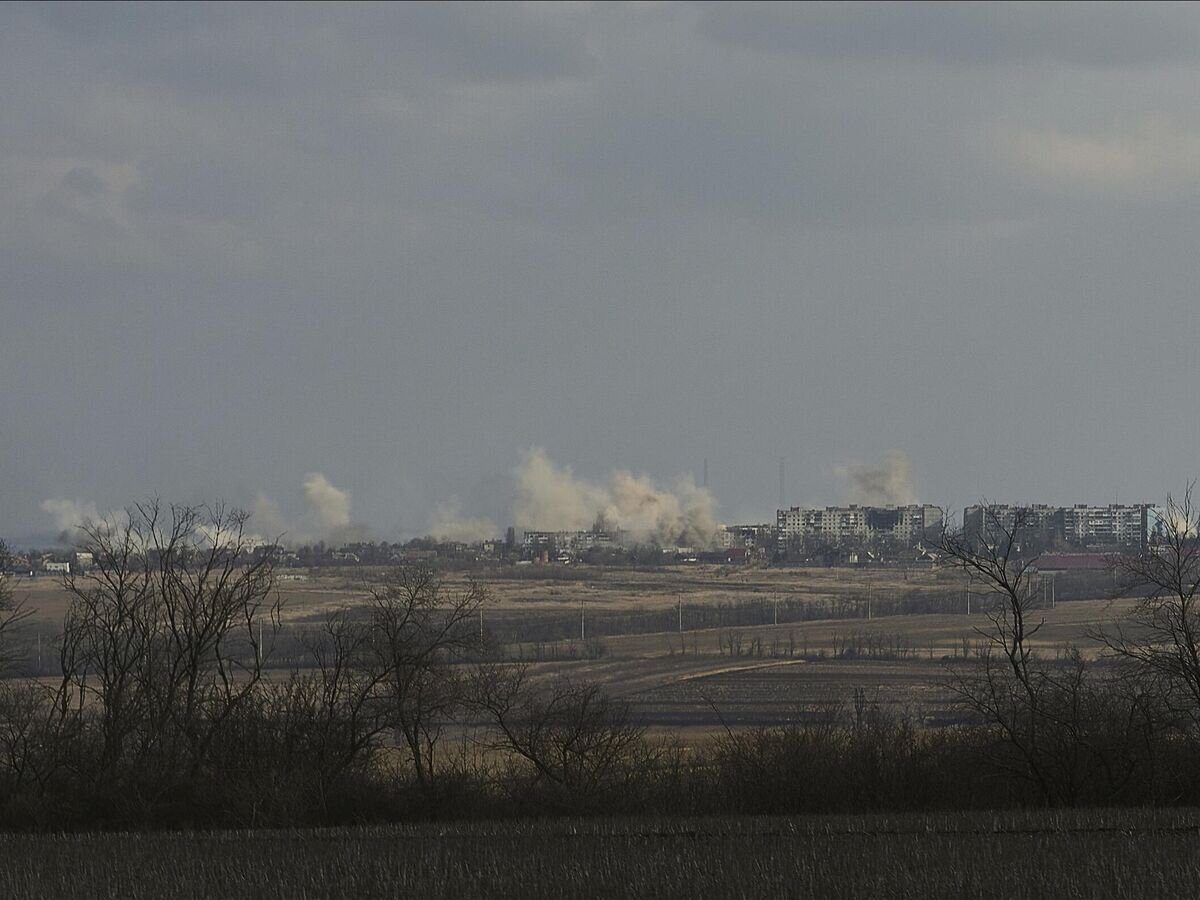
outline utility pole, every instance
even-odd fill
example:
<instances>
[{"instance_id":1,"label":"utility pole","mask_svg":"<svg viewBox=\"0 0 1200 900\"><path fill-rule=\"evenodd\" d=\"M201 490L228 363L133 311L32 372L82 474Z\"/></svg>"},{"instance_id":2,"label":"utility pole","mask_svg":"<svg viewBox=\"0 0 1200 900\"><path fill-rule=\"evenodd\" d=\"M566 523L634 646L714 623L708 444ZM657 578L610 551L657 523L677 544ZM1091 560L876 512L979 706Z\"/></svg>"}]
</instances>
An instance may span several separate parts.
<instances>
[{"instance_id":1,"label":"utility pole","mask_svg":"<svg viewBox=\"0 0 1200 900\"><path fill-rule=\"evenodd\" d=\"M969 617L971 613L971 577L968 572L966 591L966 613Z\"/></svg>"},{"instance_id":2,"label":"utility pole","mask_svg":"<svg viewBox=\"0 0 1200 900\"><path fill-rule=\"evenodd\" d=\"M678 626L679 633L682 633L682 601L681 592L677 591Z\"/></svg>"},{"instance_id":3,"label":"utility pole","mask_svg":"<svg viewBox=\"0 0 1200 900\"><path fill-rule=\"evenodd\" d=\"M580 605L580 638L581 642L585 640L585 629L584 606L584 601L581 596Z\"/></svg>"},{"instance_id":4,"label":"utility pole","mask_svg":"<svg viewBox=\"0 0 1200 900\"><path fill-rule=\"evenodd\" d=\"M480 604L479 613L480 641L483 642L484 638L484 608L482 603Z\"/></svg>"},{"instance_id":5,"label":"utility pole","mask_svg":"<svg viewBox=\"0 0 1200 900\"><path fill-rule=\"evenodd\" d=\"M779 599L777 593L774 598L774 610L773 623L776 627L778 624L778 607Z\"/></svg>"}]
</instances>

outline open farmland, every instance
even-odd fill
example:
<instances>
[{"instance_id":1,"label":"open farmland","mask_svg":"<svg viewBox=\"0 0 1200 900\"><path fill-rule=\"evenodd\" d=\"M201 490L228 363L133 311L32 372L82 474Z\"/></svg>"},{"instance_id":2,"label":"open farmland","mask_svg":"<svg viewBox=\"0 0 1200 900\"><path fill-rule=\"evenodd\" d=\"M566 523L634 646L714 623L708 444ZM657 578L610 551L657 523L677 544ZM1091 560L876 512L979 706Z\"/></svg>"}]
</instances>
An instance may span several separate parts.
<instances>
[{"instance_id":1,"label":"open farmland","mask_svg":"<svg viewBox=\"0 0 1200 900\"><path fill-rule=\"evenodd\" d=\"M601 682L609 692L628 700L653 731L700 736L721 728L792 722L827 714L846 704L857 688L871 702L934 726L958 720L945 680L946 664L974 654L982 639L975 629L986 627L985 600L976 587L971 616L966 615L967 582L953 572L879 570L689 567L642 569L583 567L486 571L478 576L490 593L483 624L510 657L524 660L545 676L563 674ZM292 577L279 583L284 602L277 665L289 668L288 639L337 608L362 606L366 597L364 580L371 572L344 570ZM1093 598L1059 602L1041 611L1045 623L1033 642L1039 653L1052 657L1070 643L1088 648L1087 630L1125 614L1130 602L1106 599L1111 586L1102 575ZM22 583L19 590L35 613L26 627L41 634L47 648L66 609L66 594L56 581L44 578ZM446 577L451 591L464 585L467 575L450 572ZM1058 592L1079 595L1080 586L1064 584ZM904 605L924 612L895 614Z\"/></svg>"}]
</instances>

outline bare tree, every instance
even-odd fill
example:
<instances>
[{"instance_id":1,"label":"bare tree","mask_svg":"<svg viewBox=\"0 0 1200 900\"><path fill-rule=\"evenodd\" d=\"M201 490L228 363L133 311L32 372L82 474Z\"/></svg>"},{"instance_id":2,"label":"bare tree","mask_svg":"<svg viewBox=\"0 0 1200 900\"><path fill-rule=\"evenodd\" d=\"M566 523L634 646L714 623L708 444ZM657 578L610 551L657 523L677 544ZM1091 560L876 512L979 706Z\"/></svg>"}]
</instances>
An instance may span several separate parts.
<instances>
[{"instance_id":1,"label":"bare tree","mask_svg":"<svg viewBox=\"0 0 1200 900\"><path fill-rule=\"evenodd\" d=\"M83 575L67 575L64 584L71 597L61 645L62 676L55 704L63 717L72 709L100 718L100 749L95 770L101 780L133 767L158 770L168 785L178 779L193 783L209 760L212 746L237 710L253 694L262 677L267 650L264 635L275 636L281 604L274 584L275 549L261 546L247 531L247 514L218 507L172 506L164 510L156 501L132 507L124 515L81 525L82 546L93 555L93 568Z\"/></svg>"},{"instance_id":2,"label":"bare tree","mask_svg":"<svg viewBox=\"0 0 1200 900\"><path fill-rule=\"evenodd\" d=\"M148 554L155 562L153 573L159 591L149 686L154 692L158 715L166 714L186 741L191 777L205 764L208 748L227 720L254 691L262 677L264 662L278 629L281 601L275 585L276 547L270 546L260 553L246 527L249 517L244 511L202 507L172 506L169 521L161 523L157 503L137 509Z\"/></svg>"},{"instance_id":3,"label":"bare tree","mask_svg":"<svg viewBox=\"0 0 1200 900\"><path fill-rule=\"evenodd\" d=\"M1137 596L1136 604L1126 623L1113 623L1093 633L1116 657L1131 663L1142 673L1157 680L1174 713L1193 730L1200 728L1200 513L1193 500L1193 484L1189 484L1181 500L1169 497L1158 523L1158 533L1141 553L1121 557L1115 565L1124 590Z\"/></svg>"},{"instance_id":4,"label":"bare tree","mask_svg":"<svg viewBox=\"0 0 1200 900\"><path fill-rule=\"evenodd\" d=\"M1088 789L1108 797L1117 795L1130 783L1159 729L1161 707L1152 684L1119 672L1101 678L1077 648L1067 646L1055 661L1037 659L1030 642L1045 623L1037 612L1041 602L1036 579L1036 557L1024 553L1023 539L1028 531L1023 511L1015 510L1010 518L984 503L982 527L975 533L946 531L938 542L943 555L987 589L992 602L984 608L989 627L974 630L985 640L974 664L964 662L951 670L951 687L965 707L996 729L1015 758L993 760L1002 769L1032 781L1046 802L1076 803Z\"/></svg>"},{"instance_id":5,"label":"bare tree","mask_svg":"<svg viewBox=\"0 0 1200 900\"><path fill-rule=\"evenodd\" d=\"M16 627L32 614L32 610L28 608L22 599L17 598L12 580L7 571L11 558L7 545L0 540L0 669L9 666L17 653L12 643Z\"/></svg>"},{"instance_id":6,"label":"bare tree","mask_svg":"<svg viewBox=\"0 0 1200 900\"><path fill-rule=\"evenodd\" d=\"M408 752L414 775L420 784L428 785L436 770L438 746L448 721L464 706L465 690L457 664L480 645L474 624L487 594L484 588L471 580L463 589L451 589L432 567L413 565L396 567L388 572L379 584L369 585L371 658L367 680L386 705L386 715Z\"/></svg>"},{"instance_id":7,"label":"bare tree","mask_svg":"<svg viewBox=\"0 0 1200 900\"><path fill-rule=\"evenodd\" d=\"M302 764L312 773L318 806L324 812L328 811L332 788L340 777L356 767L369 765L389 724L388 707L381 690L389 674L388 669L373 664L373 636L369 623L355 620L346 608L329 613L319 629L301 637L308 652L312 669L293 672L291 678L274 688L275 718L282 719L288 732L286 744L303 755Z\"/></svg>"},{"instance_id":8,"label":"bare tree","mask_svg":"<svg viewBox=\"0 0 1200 900\"><path fill-rule=\"evenodd\" d=\"M1046 765L1043 730L1047 688L1051 686L1046 670L1035 665L1030 641L1042 626L1043 620L1033 621L1034 593L1031 588L1033 559L1021 556L1019 539L1025 524L1023 512L1015 509L1011 523L985 500L981 527L975 531L944 529L937 545L946 560L986 587L992 601L984 607L989 627L973 629L986 643L977 666L959 666L951 672L951 687L966 707L1000 732L1008 744L1017 751L1020 761L1018 773L1033 780L1044 797L1051 799L1055 789Z\"/></svg>"},{"instance_id":9,"label":"bare tree","mask_svg":"<svg viewBox=\"0 0 1200 900\"><path fill-rule=\"evenodd\" d=\"M990 625L988 630L974 629L996 650L1000 652L1016 681L1028 689L1032 654L1029 642L1042 627L1043 621L1034 622L1031 613L1037 604L1033 586L1036 558L1021 556L1020 536L1025 527L1025 517L1021 510L1014 511L1012 523L1008 522L987 502L983 503L984 526L975 532L944 530L938 541L938 547L946 559L973 579L979 579L995 601L984 609Z\"/></svg>"}]
</instances>

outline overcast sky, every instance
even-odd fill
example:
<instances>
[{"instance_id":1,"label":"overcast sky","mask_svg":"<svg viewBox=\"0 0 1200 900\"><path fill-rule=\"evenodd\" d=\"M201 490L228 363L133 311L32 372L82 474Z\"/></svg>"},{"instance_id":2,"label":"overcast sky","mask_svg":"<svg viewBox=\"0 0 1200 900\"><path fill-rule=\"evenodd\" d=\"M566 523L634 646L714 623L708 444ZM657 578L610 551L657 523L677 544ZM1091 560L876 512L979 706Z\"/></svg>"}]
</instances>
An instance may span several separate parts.
<instances>
[{"instance_id":1,"label":"overcast sky","mask_svg":"<svg viewBox=\"0 0 1200 900\"><path fill-rule=\"evenodd\" d=\"M837 467L907 452L924 500L959 505L977 498L1054 502L1158 500L1200 474L1200 425L1193 393L1200 374L1200 9L1193 6L882 5L388 6L71 5L0 6L0 537L51 531L44 500L74 497L104 511L146 496L252 504L260 492L299 516L305 474L319 472L352 497L353 517L382 538L424 532L436 505L456 497L464 511L506 522L513 468L532 445L589 479L623 467L665 482L704 465L725 521L774 516L780 455L786 457L789 504L843 500Z\"/></svg>"}]
</instances>

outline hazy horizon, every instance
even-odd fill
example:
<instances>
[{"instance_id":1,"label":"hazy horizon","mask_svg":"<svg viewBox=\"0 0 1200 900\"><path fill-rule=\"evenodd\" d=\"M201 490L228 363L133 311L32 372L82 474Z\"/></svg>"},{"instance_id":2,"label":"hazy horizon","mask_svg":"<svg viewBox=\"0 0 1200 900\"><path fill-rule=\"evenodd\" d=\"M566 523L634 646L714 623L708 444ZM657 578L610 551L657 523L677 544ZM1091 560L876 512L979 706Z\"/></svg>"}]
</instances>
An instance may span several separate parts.
<instances>
[{"instance_id":1,"label":"hazy horizon","mask_svg":"<svg viewBox=\"0 0 1200 900\"><path fill-rule=\"evenodd\" d=\"M422 535L444 524L503 528L550 496L523 479L563 489L569 522L600 506L633 518L637 491L722 522L769 521L778 503L779 457L786 458L786 503L822 505L853 499L855 467L907 462L909 496L955 509L983 497L1012 502L1158 502L1199 475L1200 420L1163 402L1200 371L1193 218L1200 200L1200 9L1166 5L429 5L373 6L61 4L0 7L0 538L48 535L77 511L102 514L148 497L241 505L272 525L315 536L364 526L375 539Z\"/></svg>"}]
</instances>

